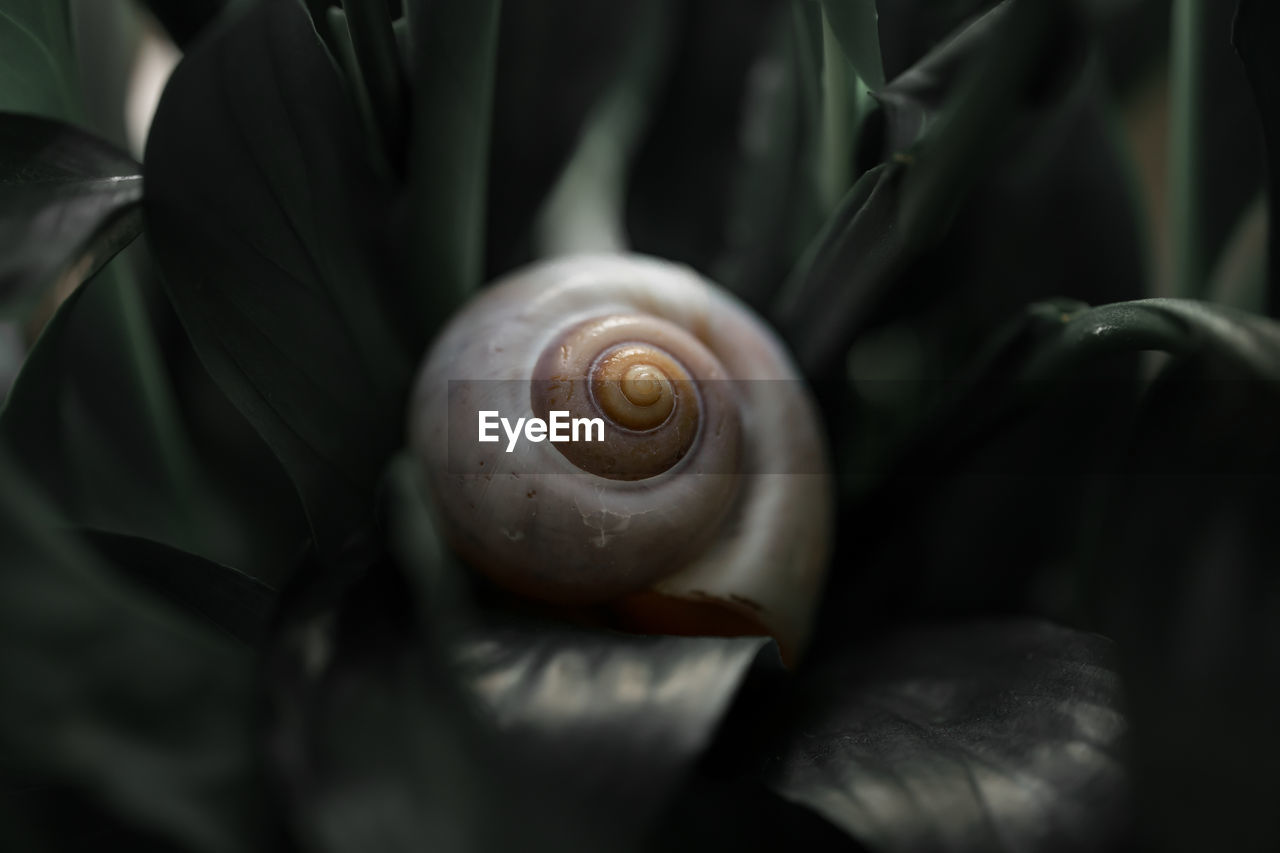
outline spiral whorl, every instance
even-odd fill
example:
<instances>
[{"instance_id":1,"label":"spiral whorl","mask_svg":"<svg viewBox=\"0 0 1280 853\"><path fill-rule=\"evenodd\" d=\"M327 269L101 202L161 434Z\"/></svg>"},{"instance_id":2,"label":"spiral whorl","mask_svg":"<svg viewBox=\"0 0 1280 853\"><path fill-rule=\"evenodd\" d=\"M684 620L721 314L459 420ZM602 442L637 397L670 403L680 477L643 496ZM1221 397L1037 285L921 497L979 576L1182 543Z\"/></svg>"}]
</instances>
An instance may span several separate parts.
<instances>
[{"instance_id":1,"label":"spiral whorl","mask_svg":"<svg viewBox=\"0 0 1280 853\"><path fill-rule=\"evenodd\" d=\"M669 321L645 315L613 315L591 318L573 326L545 348L532 374L531 408L544 419L554 410L568 411L570 418L600 418L604 423L604 441L561 443L555 447L582 471L612 480L645 480L674 468L696 447L705 424L714 427L718 446L708 449L714 458L711 464L699 466L702 472L730 473L736 470L740 428L736 408L725 384L726 371L700 341Z\"/></svg>"}]
</instances>

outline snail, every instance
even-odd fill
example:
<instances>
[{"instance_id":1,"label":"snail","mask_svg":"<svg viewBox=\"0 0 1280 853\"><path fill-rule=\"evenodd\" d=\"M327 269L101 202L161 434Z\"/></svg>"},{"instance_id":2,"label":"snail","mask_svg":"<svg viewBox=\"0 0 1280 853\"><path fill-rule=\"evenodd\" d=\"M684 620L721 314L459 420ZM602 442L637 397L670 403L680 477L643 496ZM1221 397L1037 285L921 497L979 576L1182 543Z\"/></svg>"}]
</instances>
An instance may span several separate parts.
<instances>
[{"instance_id":1,"label":"snail","mask_svg":"<svg viewBox=\"0 0 1280 853\"><path fill-rule=\"evenodd\" d=\"M829 554L833 493L825 442L811 397L778 338L737 299L682 265L637 255L582 255L542 261L509 274L482 291L449 322L425 357L409 406L409 447L423 473L450 545L465 561L510 593L556 605L604 605L623 628L655 633L774 636L786 661L795 660L805 645Z\"/></svg>"}]
</instances>

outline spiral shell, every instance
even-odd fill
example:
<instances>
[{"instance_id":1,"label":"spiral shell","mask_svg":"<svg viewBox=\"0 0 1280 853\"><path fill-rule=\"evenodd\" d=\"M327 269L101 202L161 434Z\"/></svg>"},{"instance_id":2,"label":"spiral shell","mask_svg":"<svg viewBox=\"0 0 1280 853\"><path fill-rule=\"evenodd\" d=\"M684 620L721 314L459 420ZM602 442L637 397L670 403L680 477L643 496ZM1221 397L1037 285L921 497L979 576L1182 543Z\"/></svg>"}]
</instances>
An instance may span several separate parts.
<instances>
[{"instance_id":1,"label":"spiral shell","mask_svg":"<svg viewBox=\"0 0 1280 853\"><path fill-rule=\"evenodd\" d=\"M451 542L464 559L504 588L531 598L566 605L608 604L627 627L678 633L770 633L792 657L805 642L829 550L832 492L825 447L812 402L780 343L741 303L687 269L646 257L607 255L556 259L519 270L486 289L454 318L434 344L420 373L409 415L409 444L421 464ZM510 419L543 418L557 411L604 422L604 441L518 441L478 442L478 413L488 411Z\"/></svg>"}]
</instances>

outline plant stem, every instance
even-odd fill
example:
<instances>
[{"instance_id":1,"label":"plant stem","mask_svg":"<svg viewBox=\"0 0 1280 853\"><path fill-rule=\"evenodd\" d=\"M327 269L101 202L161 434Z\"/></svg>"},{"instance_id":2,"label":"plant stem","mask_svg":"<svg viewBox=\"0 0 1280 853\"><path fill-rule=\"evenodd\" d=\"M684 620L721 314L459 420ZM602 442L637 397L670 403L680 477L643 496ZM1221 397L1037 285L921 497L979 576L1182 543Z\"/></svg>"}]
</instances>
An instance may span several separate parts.
<instances>
[{"instance_id":1,"label":"plant stem","mask_svg":"<svg viewBox=\"0 0 1280 853\"><path fill-rule=\"evenodd\" d=\"M398 170L403 168L405 148L407 107L404 74L401 64L388 0L344 0L343 7L346 14L354 52L376 125L391 163Z\"/></svg>"},{"instance_id":2,"label":"plant stem","mask_svg":"<svg viewBox=\"0 0 1280 853\"><path fill-rule=\"evenodd\" d=\"M471 0L443 3L432 0L406 0L416 65L413 70L413 147L409 160L411 232L418 242L414 249L413 281L422 298L418 327L424 336L430 333L481 284L484 268L485 211L496 58L501 0Z\"/></svg>"},{"instance_id":3,"label":"plant stem","mask_svg":"<svg viewBox=\"0 0 1280 853\"><path fill-rule=\"evenodd\" d=\"M823 178L821 186L824 212L833 212L851 182L852 130L855 118L851 113L851 100L849 79L852 75L845 55L834 32L824 6L822 20L823 136Z\"/></svg>"},{"instance_id":4,"label":"plant stem","mask_svg":"<svg viewBox=\"0 0 1280 853\"><path fill-rule=\"evenodd\" d=\"M1203 145L1202 122L1204 93L1202 84L1203 44L1200 32L1205 0L1174 0L1172 17L1170 105L1169 166L1168 179L1170 206L1166 260L1169 295L1194 299L1203 293L1207 271L1202 240L1202 187Z\"/></svg>"}]
</instances>

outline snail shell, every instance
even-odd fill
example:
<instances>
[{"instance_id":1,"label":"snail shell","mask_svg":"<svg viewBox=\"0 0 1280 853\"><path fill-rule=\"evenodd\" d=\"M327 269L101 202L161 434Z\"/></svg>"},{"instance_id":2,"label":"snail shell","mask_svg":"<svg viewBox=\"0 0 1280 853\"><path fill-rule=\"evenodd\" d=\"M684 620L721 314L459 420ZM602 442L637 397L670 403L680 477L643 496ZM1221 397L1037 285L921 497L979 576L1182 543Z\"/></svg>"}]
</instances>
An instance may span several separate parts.
<instances>
[{"instance_id":1,"label":"snail shell","mask_svg":"<svg viewBox=\"0 0 1280 853\"><path fill-rule=\"evenodd\" d=\"M453 319L435 342L420 372L409 414L410 448L420 461L448 537L464 559L504 588L534 599L566 605L608 604L626 627L681 634L772 634L790 659L804 646L828 557L832 510L832 488L824 442L810 396L777 338L735 298L685 268L643 256L595 255L548 260L514 272L485 290ZM558 410L604 422L604 441L512 441L505 426L495 442L478 441L480 412L496 412L514 425L518 418L543 418Z\"/></svg>"}]
</instances>

